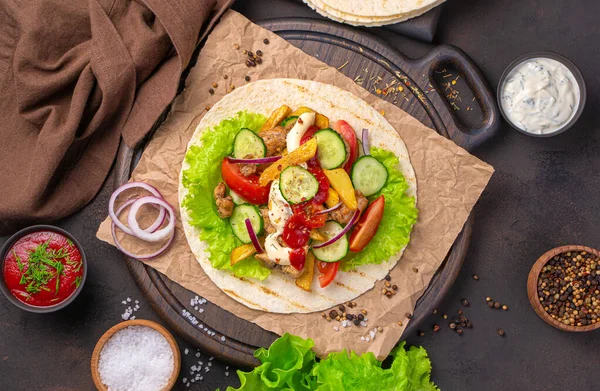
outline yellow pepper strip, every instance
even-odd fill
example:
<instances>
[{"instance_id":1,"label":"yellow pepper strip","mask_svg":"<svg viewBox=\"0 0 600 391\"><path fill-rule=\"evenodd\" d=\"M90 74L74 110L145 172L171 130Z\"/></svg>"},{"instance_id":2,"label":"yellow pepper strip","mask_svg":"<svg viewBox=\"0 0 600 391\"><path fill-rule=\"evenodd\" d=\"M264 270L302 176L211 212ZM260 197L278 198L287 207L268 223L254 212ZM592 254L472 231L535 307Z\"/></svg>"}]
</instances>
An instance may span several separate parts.
<instances>
[{"instance_id":1,"label":"yellow pepper strip","mask_svg":"<svg viewBox=\"0 0 600 391\"><path fill-rule=\"evenodd\" d=\"M328 240L328 238L322 234L319 230L315 229L314 229L312 230L311 230L309 235L311 240L319 241L323 242Z\"/></svg>"},{"instance_id":2,"label":"yellow pepper strip","mask_svg":"<svg viewBox=\"0 0 600 391\"><path fill-rule=\"evenodd\" d=\"M255 247L251 244L245 244L233 249L230 258L231 267L232 266L241 261L251 256L256 253Z\"/></svg>"},{"instance_id":3,"label":"yellow pepper strip","mask_svg":"<svg viewBox=\"0 0 600 391\"><path fill-rule=\"evenodd\" d=\"M295 150L282 157L282 158L270 165L260 176L259 181L259 185L264 187L272 181L278 178L280 174L285 168L305 162L312 158L317 153L317 143L316 138L313 137L308 141Z\"/></svg>"},{"instance_id":4,"label":"yellow pepper strip","mask_svg":"<svg viewBox=\"0 0 600 391\"><path fill-rule=\"evenodd\" d=\"M263 131L271 129L280 123L286 118L288 117L292 109L286 105L283 105L274 111L262 127L260 131Z\"/></svg>"},{"instance_id":5,"label":"yellow pepper strip","mask_svg":"<svg viewBox=\"0 0 600 391\"><path fill-rule=\"evenodd\" d=\"M319 113L317 113L315 119L315 123L314 125L318 127L320 130L323 129L329 128L329 118Z\"/></svg>"},{"instance_id":6,"label":"yellow pepper strip","mask_svg":"<svg viewBox=\"0 0 600 391\"><path fill-rule=\"evenodd\" d=\"M310 291L311 286L314 274L315 262L315 258L311 251L309 251L306 256L306 260L304 268L304 272L296 280L296 285L300 288L306 291Z\"/></svg>"},{"instance_id":7,"label":"yellow pepper strip","mask_svg":"<svg viewBox=\"0 0 600 391\"><path fill-rule=\"evenodd\" d=\"M338 194L334 189L330 187L328 190L328 196L325 202L325 203L329 209L330 208L338 204L340 199L339 195Z\"/></svg>"},{"instance_id":8,"label":"yellow pepper strip","mask_svg":"<svg viewBox=\"0 0 600 391\"><path fill-rule=\"evenodd\" d=\"M292 112L289 116L300 116L300 115L308 112L311 113L315 112L313 109L303 106Z\"/></svg>"},{"instance_id":9,"label":"yellow pepper strip","mask_svg":"<svg viewBox=\"0 0 600 391\"><path fill-rule=\"evenodd\" d=\"M337 168L339 169L329 170L323 169L323 171L329 180L330 184L338 194L344 204L351 210L356 210L358 206L354 189L351 180L349 176L343 168Z\"/></svg>"}]
</instances>

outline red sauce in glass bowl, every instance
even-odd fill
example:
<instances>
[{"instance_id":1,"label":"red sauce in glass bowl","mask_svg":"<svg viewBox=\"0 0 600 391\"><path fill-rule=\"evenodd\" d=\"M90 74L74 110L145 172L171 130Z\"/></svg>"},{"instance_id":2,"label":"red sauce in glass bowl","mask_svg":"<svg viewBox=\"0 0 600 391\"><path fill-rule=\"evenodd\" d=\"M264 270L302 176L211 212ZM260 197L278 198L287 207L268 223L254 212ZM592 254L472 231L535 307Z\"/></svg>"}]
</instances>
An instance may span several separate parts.
<instances>
[{"instance_id":1,"label":"red sauce in glass bowl","mask_svg":"<svg viewBox=\"0 0 600 391\"><path fill-rule=\"evenodd\" d=\"M69 298L77 289L82 282L84 271L84 267L81 252L70 239L60 233L52 231L38 231L26 235L16 241L7 252L4 261L3 275L6 286L15 298L28 305L42 307L53 306Z\"/></svg>"}]
</instances>

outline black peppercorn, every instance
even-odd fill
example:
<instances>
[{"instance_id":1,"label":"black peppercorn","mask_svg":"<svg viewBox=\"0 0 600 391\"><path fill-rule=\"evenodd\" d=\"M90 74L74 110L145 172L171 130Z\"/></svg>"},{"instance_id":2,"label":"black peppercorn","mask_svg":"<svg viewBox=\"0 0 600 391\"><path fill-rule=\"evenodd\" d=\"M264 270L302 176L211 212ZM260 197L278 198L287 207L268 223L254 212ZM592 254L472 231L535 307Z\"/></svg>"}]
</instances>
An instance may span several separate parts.
<instances>
[{"instance_id":1,"label":"black peppercorn","mask_svg":"<svg viewBox=\"0 0 600 391\"><path fill-rule=\"evenodd\" d=\"M256 53L257 56L261 57L263 54L264 53L260 50L257 50Z\"/></svg>"},{"instance_id":2,"label":"black peppercorn","mask_svg":"<svg viewBox=\"0 0 600 391\"><path fill-rule=\"evenodd\" d=\"M464 307L469 306L469 301L467 299L463 299L461 302Z\"/></svg>"},{"instance_id":3,"label":"black peppercorn","mask_svg":"<svg viewBox=\"0 0 600 391\"><path fill-rule=\"evenodd\" d=\"M360 323L361 321L359 319L355 319L353 323L357 326L361 324Z\"/></svg>"},{"instance_id":4,"label":"black peppercorn","mask_svg":"<svg viewBox=\"0 0 600 391\"><path fill-rule=\"evenodd\" d=\"M346 317L347 320L352 321L354 319L354 315L352 314L347 314Z\"/></svg>"},{"instance_id":5,"label":"black peppercorn","mask_svg":"<svg viewBox=\"0 0 600 391\"><path fill-rule=\"evenodd\" d=\"M261 64L262 62L262 58L260 57L258 57L254 59L257 64Z\"/></svg>"},{"instance_id":6,"label":"black peppercorn","mask_svg":"<svg viewBox=\"0 0 600 391\"><path fill-rule=\"evenodd\" d=\"M336 318L338 315L337 311L336 310L332 310L329 312L329 316L332 318Z\"/></svg>"},{"instance_id":7,"label":"black peppercorn","mask_svg":"<svg viewBox=\"0 0 600 391\"><path fill-rule=\"evenodd\" d=\"M212 89L209 89L209 92L211 95L214 94L214 89L210 88Z\"/></svg>"},{"instance_id":8,"label":"black peppercorn","mask_svg":"<svg viewBox=\"0 0 600 391\"><path fill-rule=\"evenodd\" d=\"M245 81L248 82L251 80L250 76L246 75L248 76L245 76Z\"/></svg>"},{"instance_id":9,"label":"black peppercorn","mask_svg":"<svg viewBox=\"0 0 600 391\"><path fill-rule=\"evenodd\" d=\"M456 330L456 331L458 335L462 335L463 334L463 330L459 328Z\"/></svg>"},{"instance_id":10,"label":"black peppercorn","mask_svg":"<svg viewBox=\"0 0 600 391\"><path fill-rule=\"evenodd\" d=\"M364 320L364 316L362 313L360 315L359 313L357 317L359 321L363 321Z\"/></svg>"},{"instance_id":11,"label":"black peppercorn","mask_svg":"<svg viewBox=\"0 0 600 391\"><path fill-rule=\"evenodd\" d=\"M388 275L386 275L385 278L386 281L390 281L391 279L392 278Z\"/></svg>"},{"instance_id":12,"label":"black peppercorn","mask_svg":"<svg viewBox=\"0 0 600 391\"><path fill-rule=\"evenodd\" d=\"M498 335L503 336L505 335L505 331L502 329L498 329L497 331Z\"/></svg>"},{"instance_id":13,"label":"black peppercorn","mask_svg":"<svg viewBox=\"0 0 600 391\"><path fill-rule=\"evenodd\" d=\"M270 43L268 39L266 37L263 41L264 44L268 45Z\"/></svg>"},{"instance_id":14,"label":"black peppercorn","mask_svg":"<svg viewBox=\"0 0 600 391\"><path fill-rule=\"evenodd\" d=\"M344 305L342 304L341 303L338 307L339 309L342 313L346 311L344 310L346 310Z\"/></svg>"},{"instance_id":15,"label":"black peppercorn","mask_svg":"<svg viewBox=\"0 0 600 391\"><path fill-rule=\"evenodd\" d=\"M493 305L495 309L497 309L501 307L500 303L496 301Z\"/></svg>"},{"instance_id":16,"label":"black peppercorn","mask_svg":"<svg viewBox=\"0 0 600 391\"><path fill-rule=\"evenodd\" d=\"M248 51L247 54L249 58L253 58L254 57L254 53L252 51Z\"/></svg>"}]
</instances>

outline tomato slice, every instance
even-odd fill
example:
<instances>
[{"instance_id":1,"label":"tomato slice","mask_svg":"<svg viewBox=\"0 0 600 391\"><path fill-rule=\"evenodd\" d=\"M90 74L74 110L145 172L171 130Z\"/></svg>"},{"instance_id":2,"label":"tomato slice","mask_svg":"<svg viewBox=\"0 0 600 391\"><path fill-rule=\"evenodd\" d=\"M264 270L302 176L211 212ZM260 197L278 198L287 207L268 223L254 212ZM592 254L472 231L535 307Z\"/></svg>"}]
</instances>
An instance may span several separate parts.
<instances>
[{"instance_id":1,"label":"tomato slice","mask_svg":"<svg viewBox=\"0 0 600 391\"><path fill-rule=\"evenodd\" d=\"M319 261L317 264L319 270L321 274L319 277L320 288L324 288L330 284L334 279L338 271L339 267L339 262L325 262Z\"/></svg>"},{"instance_id":2,"label":"tomato slice","mask_svg":"<svg viewBox=\"0 0 600 391\"><path fill-rule=\"evenodd\" d=\"M317 126L313 125L314 126L310 126L304 134L302 138L301 137L300 145L304 144L306 142L313 137L316 132L320 130L319 129Z\"/></svg>"},{"instance_id":3,"label":"tomato slice","mask_svg":"<svg viewBox=\"0 0 600 391\"><path fill-rule=\"evenodd\" d=\"M344 169L349 173L354 162L358 156L358 145L355 132L353 128L344 120L338 120L332 124L332 128L341 135L345 142L349 150L347 151L349 155L348 160L344 166Z\"/></svg>"},{"instance_id":4,"label":"tomato slice","mask_svg":"<svg viewBox=\"0 0 600 391\"><path fill-rule=\"evenodd\" d=\"M229 188L238 194L244 199L249 202L256 205L267 204L270 190L269 186L259 186L259 176L254 174L246 177L241 174L238 164L229 162L227 158L222 161L221 174L223 179Z\"/></svg>"},{"instance_id":5,"label":"tomato slice","mask_svg":"<svg viewBox=\"0 0 600 391\"><path fill-rule=\"evenodd\" d=\"M306 261L306 253L305 248L301 247L295 249L291 251L290 256L290 262L291 266L292 266L298 270L302 270L304 268Z\"/></svg>"},{"instance_id":6,"label":"tomato slice","mask_svg":"<svg viewBox=\"0 0 600 391\"><path fill-rule=\"evenodd\" d=\"M286 245L293 249L302 247L308 243L310 235L310 231L305 222L305 218L302 214L298 213L294 213L290 219L286 223L282 234L282 238Z\"/></svg>"},{"instance_id":7,"label":"tomato slice","mask_svg":"<svg viewBox=\"0 0 600 391\"><path fill-rule=\"evenodd\" d=\"M361 217L354 229L350 237L349 246L350 250L354 252L360 252L367 246L377 231L384 212L385 200L384 196L382 195L370 204Z\"/></svg>"},{"instance_id":8,"label":"tomato slice","mask_svg":"<svg viewBox=\"0 0 600 391\"><path fill-rule=\"evenodd\" d=\"M328 179L320 167L320 164L316 155L310 160L307 165L308 171L317 179L319 186L317 193L312 199L311 203L320 205L323 204L328 197L329 193L330 184ZM316 162L312 162L312 159L316 159Z\"/></svg>"}]
</instances>

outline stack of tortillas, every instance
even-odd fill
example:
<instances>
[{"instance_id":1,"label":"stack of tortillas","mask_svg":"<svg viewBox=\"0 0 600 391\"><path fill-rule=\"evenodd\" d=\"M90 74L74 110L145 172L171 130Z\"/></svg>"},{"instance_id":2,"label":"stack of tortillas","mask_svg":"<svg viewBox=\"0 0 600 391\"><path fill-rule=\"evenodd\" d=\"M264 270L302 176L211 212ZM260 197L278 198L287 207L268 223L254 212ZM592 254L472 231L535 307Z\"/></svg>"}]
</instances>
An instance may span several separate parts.
<instances>
[{"instance_id":1,"label":"stack of tortillas","mask_svg":"<svg viewBox=\"0 0 600 391\"><path fill-rule=\"evenodd\" d=\"M336 21L357 26L379 26L401 22L414 17L421 15L444 2L446 0L302 0L313 9L322 15Z\"/></svg>"}]
</instances>

